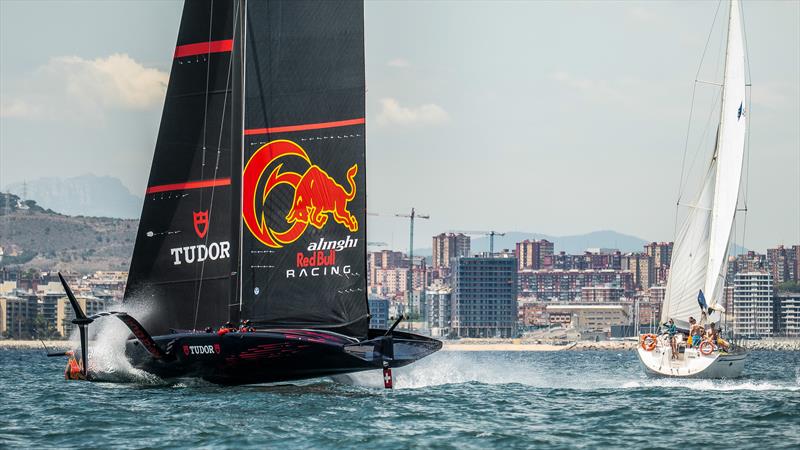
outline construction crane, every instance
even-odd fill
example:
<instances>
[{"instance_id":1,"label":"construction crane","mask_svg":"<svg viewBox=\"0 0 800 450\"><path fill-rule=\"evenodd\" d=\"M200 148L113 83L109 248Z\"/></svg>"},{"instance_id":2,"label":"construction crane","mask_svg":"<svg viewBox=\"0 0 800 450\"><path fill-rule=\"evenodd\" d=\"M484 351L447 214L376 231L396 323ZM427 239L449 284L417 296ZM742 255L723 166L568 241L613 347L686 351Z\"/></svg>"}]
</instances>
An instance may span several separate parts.
<instances>
[{"instance_id":1,"label":"construction crane","mask_svg":"<svg viewBox=\"0 0 800 450\"><path fill-rule=\"evenodd\" d=\"M409 218L410 222L409 234L410 238L409 245L409 265L410 269L407 275L406 285L407 307L411 309L412 302L413 280L413 276L414 262L413 257L414 235L414 225L415 219L430 219L429 215L416 214L415 208L412 207L410 214L400 214L402 213L395 214L395 217L405 218Z\"/></svg>"},{"instance_id":2,"label":"construction crane","mask_svg":"<svg viewBox=\"0 0 800 450\"><path fill-rule=\"evenodd\" d=\"M387 246L387 243L383 242L378 242L370 241L366 243L368 247L382 247Z\"/></svg>"},{"instance_id":3,"label":"construction crane","mask_svg":"<svg viewBox=\"0 0 800 450\"><path fill-rule=\"evenodd\" d=\"M489 252L490 256L494 254L494 236L505 236L506 233L501 233L493 230L487 231L472 231L454 230L449 231L455 233L459 233L473 235L480 235L489 236L490 240L490 247Z\"/></svg>"}]
</instances>

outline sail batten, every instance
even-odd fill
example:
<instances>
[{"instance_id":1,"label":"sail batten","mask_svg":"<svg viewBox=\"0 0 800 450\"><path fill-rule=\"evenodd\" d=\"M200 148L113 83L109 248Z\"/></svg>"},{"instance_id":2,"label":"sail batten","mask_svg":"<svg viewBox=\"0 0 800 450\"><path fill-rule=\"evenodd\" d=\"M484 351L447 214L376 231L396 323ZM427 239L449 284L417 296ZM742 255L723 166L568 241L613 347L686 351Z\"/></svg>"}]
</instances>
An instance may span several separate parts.
<instances>
[{"instance_id":1,"label":"sail batten","mask_svg":"<svg viewBox=\"0 0 800 450\"><path fill-rule=\"evenodd\" d=\"M680 324L686 324L689 316L700 314L698 298L701 289L710 307L721 302L732 229L737 207L742 170L746 127L746 113L744 51L741 20L738 0L731 0L730 5L724 75L722 87L719 125L714 155L697 202L704 209L690 211L676 240L664 304L662 308L662 321L673 319Z\"/></svg>"}]
</instances>

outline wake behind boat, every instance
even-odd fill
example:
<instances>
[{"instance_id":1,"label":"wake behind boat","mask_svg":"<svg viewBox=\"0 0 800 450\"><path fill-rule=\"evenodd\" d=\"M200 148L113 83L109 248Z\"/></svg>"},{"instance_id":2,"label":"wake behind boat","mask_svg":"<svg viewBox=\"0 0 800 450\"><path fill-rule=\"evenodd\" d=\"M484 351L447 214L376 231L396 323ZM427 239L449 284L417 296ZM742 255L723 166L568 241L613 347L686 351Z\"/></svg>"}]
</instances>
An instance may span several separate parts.
<instances>
[{"instance_id":1,"label":"wake behind boat","mask_svg":"<svg viewBox=\"0 0 800 450\"><path fill-rule=\"evenodd\" d=\"M637 352L646 373L653 376L711 378L735 378L742 373L747 355L746 350L723 340L720 336L720 322L725 312L722 302L729 249L738 202L744 155L747 113L744 48L739 0L730 0L724 79L722 85L720 114L715 148L703 182L702 188L695 202L689 206L689 212L675 241L661 318L666 332L660 336L642 334Z\"/></svg>"},{"instance_id":2,"label":"wake behind boat","mask_svg":"<svg viewBox=\"0 0 800 450\"><path fill-rule=\"evenodd\" d=\"M147 303L152 312L143 323L122 311L85 316L62 277L81 335L81 347L67 365L67 378L98 379L87 362L87 326L106 315L121 319L133 333L124 352L133 366L162 377L197 377L223 384L275 382L383 368L386 387L392 387L391 368L406 365L442 348L440 341L395 330L402 316L387 330L370 329L366 285L366 216L364 14L362 1L196 0L185 2L157 141L123 304Z\"/></svg>"}]
</instances>

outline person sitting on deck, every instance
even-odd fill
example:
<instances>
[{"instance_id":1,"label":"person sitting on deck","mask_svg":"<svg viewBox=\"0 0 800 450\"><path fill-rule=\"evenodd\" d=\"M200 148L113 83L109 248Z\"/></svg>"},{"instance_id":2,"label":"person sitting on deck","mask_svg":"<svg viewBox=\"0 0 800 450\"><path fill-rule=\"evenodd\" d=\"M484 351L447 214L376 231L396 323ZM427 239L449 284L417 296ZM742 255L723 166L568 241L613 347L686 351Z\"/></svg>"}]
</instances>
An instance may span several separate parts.
<instances>
[{"instance_id":1,"label":"person sitting on deck","mask_svg":"<svg viewBox=\"0 0 800 450\"><path fill-rule=\"evenodd\" d=\"M729 343L720 337L718 328L716 328L714 322L710 326L708 333L708 340L725 351L729 351Z\"/></svg>"},{"instance_id":2,"label":"person sitting on deck","mask_svg":"<svg viewBox=\"0 0 800 450\"><path fill-rule=\"evenodd\" d=\"M222 327L221 326L217 332L218 335L221 336L228 333L236 331L236 327L229 321L230 322L226 322Z\"/></svg>"},{"instance_id":3,"label":"person sitting on deck","mask_svg":"<svg viewBox=\"0 0 800 450\"><path fill-rule=\"evenodd\" d=\"M666 327L666 332L669 336L672 353L672 358L677 360L677 344L676 340L677 328L674 323L674 319L670 318Z\"/></svg>"},{"instance_id":4,"label":"person sitting on deck","mask_svg":"<svg viewBox=\"0 0 800 450\"><path fill-rule=\"evenodd\" d=\"M251 324L250 320L243 320L239 329L240 332L253 332L255 331L254 327L251 326Z\"/></svg>"}]
</instances>

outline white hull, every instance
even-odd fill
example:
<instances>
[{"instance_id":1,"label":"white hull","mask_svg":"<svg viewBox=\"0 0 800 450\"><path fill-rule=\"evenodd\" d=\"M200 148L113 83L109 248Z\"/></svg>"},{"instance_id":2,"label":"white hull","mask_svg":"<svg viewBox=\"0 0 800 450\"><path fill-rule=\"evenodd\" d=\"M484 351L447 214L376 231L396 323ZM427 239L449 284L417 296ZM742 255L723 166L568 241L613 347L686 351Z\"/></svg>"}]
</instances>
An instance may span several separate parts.
<instances>
[{"instance_id":1,"label":"white hull","mask_svg":"<svg viewBox=\"0 0 800 450\"><path fill-rule=\"evenodd\" d=\"M695 348L686 349L684 353L678 355L678 359L672 359L672 351L670 347L659 342L658 346L653 351L646 351L640 345L637 349L637 353L647 375L654 377L694 378L706 378L710 379L725 378L736 378L741 376L747 356L747 352L743 350L732 353L722 353L715 351L708 355L703 355Z\"/></svg>"}]
</instances>

